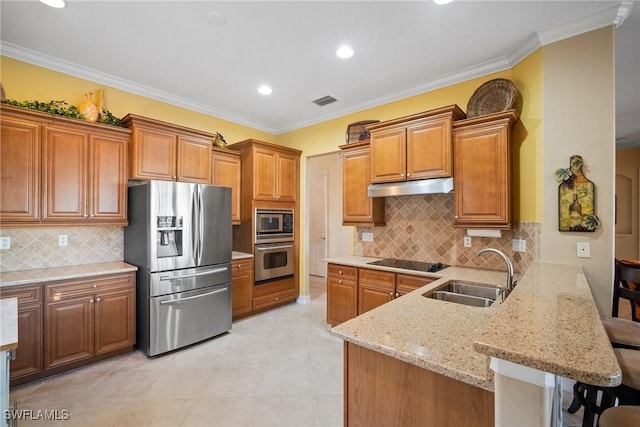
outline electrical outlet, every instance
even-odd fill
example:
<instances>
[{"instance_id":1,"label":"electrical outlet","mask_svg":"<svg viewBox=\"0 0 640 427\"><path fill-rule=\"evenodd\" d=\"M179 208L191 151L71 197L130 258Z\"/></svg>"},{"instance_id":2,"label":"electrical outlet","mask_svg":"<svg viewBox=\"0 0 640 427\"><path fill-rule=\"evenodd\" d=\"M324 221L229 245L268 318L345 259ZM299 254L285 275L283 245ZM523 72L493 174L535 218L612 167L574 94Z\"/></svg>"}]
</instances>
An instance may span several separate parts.
<instances>
[{"instance_id":1,"label":"electrical outlet","mask_svg":"<svg viewBox=\"0 0 640 427\"><path fill-rule=\"evenodd\" d=\"M590 246L589 242L577 242L577 257L582 258L590 258Z\"/></svg>"},{"instance_id":2,"label":"electrical outlet","mask_svg":"<svg viewBox=\"0 0 640 427\"><path fill-rule=\"evenodd\" d=\"M67 235L59 235L58 239L58 243L60 247L63 247L68 245L68 239Z\"/></svg>"},{"instance_id":3,"label":"electrical outlet","mask_svg":"<svg viewBox=\"0 0 640 427\"><path fill-rule=\"evenodd\" d=\"M472 242L471 237L467 236L465 236L464 239L464 247L466 247L468 248L472 246Z\"/></svg>"},{"instance_id":4,"label":"electrical outlet","mask_svg":"<svg viewBox=\"0 0 640 427\"><path fill-rule=\"evenodd\" d=\"M373 233L369 232L363 232L362 235L362 241L367 242L372 242L373 240Z\"/></svg>"},{"instance_id":5,"label":"electrical outlet","mask_svg":"<svg viewBox=\"0 0 640 427\"><path fill-rule=\"evenodd\" d=\"M11 245L11 238L9 237L0 237L0 250L6 250L10 249Z\"/></svg>"},{"instance_id":6,"label":"electrical outlet","mask_svg":"<svg viewBox=\"0 0 640 427\"><path fill-rule=\"evenodd\" d=\"M515 252L522 252L522 253L526 252L526 240L522 239L512 239L512 250Z\"/></svg>"}]
</instances>

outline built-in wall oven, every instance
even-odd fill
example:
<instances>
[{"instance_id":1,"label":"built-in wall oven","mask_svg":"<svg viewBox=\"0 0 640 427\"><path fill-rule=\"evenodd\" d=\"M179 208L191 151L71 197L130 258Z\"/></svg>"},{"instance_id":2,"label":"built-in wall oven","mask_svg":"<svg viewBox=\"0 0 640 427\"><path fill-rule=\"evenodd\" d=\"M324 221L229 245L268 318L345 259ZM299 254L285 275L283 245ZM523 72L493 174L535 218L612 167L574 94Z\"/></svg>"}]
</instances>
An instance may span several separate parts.
<instances>
[{"instance_id":1,"label":"built-in wall oven","mask_svg":"<svg viewBox=\"0 0 640 427\"><path fill-rule=\"evenodd\" d=\"M255 214L255 226L254 241L255 245L254 258L254 276L256 285L280 278L294 275L294 209L265 209L257 208Z\"/></svg>"}]
</instances>

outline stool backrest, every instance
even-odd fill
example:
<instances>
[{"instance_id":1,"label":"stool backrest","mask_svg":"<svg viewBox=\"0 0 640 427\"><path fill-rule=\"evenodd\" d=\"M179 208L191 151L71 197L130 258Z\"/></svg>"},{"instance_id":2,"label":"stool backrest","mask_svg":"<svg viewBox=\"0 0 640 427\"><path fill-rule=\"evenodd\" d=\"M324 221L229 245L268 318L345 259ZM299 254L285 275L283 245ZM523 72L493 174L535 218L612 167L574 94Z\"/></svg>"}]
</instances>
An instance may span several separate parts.
<instances>
[{"instance_id":1,"label":"stool backrest","mask_svg":"<svg viewBox=\"0 0 640 427\"><path fill-rule=\"evenodd\" d=\"M631 315L633 321L640 322L640 261L630 261L615 259L615 277L612 313L613 317L618 317L619 303L620 298L629 300L631 307Z\"/></svg>"}]
</instances>

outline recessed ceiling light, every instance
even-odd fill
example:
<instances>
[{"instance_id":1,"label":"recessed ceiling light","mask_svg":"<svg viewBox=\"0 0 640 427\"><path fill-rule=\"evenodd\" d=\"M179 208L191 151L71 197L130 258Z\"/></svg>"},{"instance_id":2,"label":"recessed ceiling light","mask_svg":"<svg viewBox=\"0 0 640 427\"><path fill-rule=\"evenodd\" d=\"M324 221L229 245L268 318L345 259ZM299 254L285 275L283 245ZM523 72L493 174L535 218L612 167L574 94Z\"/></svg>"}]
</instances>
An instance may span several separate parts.
<instances>
[{"instance_id":1,"label":"recessed ceiling light","mask_svg":"<svg viewBox=\"0 0 640 427\"><path fill-rule=\"evenodd\" d=\"M272 89L268 86L267 85L263 85L258 88L258 92L263 95L268 95L272 93Z\"/></svg>"},{"instance_id":2,"label":"recessed ceiling light","mask_svg":"<svg viewBox=\"0 0 640 427\"><path fill-rule=\"evenodd\" d=\"M208 20L215 25L219 25L220 26L226 24L227 20L227 17L220 13L216 11L212 11L207 14L207 16Z\"/></svg>"},{"instance_id":3,"label":"recessed ceiling light","mask_svg":"<svg viewBox=\"0 0 640 427\"><path fill-rule=\"evenodd\" d=\"M64 0L40 0L42 3L48 6L55 8L64 8L66 5Z\"/></svg>"},{"instance_id":4,"label":"recessed ceiling light","mask_svg":"<svg viewBox=\"0 0 640 427\"><path fill-rule=\"evenodd\" d=\"M434 2L435 3L439 5L444 5L449 3L453 1L454 0L433 0Z\"/></svg>"},{"instance_id":5,"label":"recessed ceiling light","mask_svg":"<svg viewBox=\"0 0 640 427\"><path fill-rule=\"evenodd\" d=\"M353 56L354 52L349 46L342 46L336 51L336 55L340 58L344 59L349 58Z\"/></svg>"}]
</instances>

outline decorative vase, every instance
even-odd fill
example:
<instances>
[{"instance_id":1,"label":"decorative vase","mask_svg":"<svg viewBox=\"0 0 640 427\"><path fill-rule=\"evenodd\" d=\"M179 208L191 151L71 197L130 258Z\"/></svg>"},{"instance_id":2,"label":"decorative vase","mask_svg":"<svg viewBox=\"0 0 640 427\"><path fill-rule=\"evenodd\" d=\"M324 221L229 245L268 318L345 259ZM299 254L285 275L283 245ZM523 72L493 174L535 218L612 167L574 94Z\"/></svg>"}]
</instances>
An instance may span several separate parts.
<instances>
[{"instance_id":1,"label":"decorative vase","mask_svg":"<svg viewBox=\"0 0 640 427\"><path fill-rule=\"evenodd\" d=\"M101 123L104 119L103 115L104 103L104 90L99 88L96 92L96 105L98 112L98 118Z\"/></svg>"},{"instance_id":2,"label":"decorative vase","mask_svg":"<svg viewBox=\"0 0 640 427\"><path fill-rule=\"evenodd\" d=\"M96 122L98 118L99 110L95 103L93 102L92 97L93 93L89 92L85 94L86 100L78 105L78 109L83 115L87 121L92 122Z\"/></svg>"},{"instance_id":3,"label":"decorative vase","mask_svg":"<svg viewBox=\"0 0 640 427\"><path fill-rule=\"evenodd\" d=\"M226 141L225 141L223 136L219 133L216 133L216 135L213 142L213 145L222 148L226 148Z\"/></svg>"}]
</instances>

